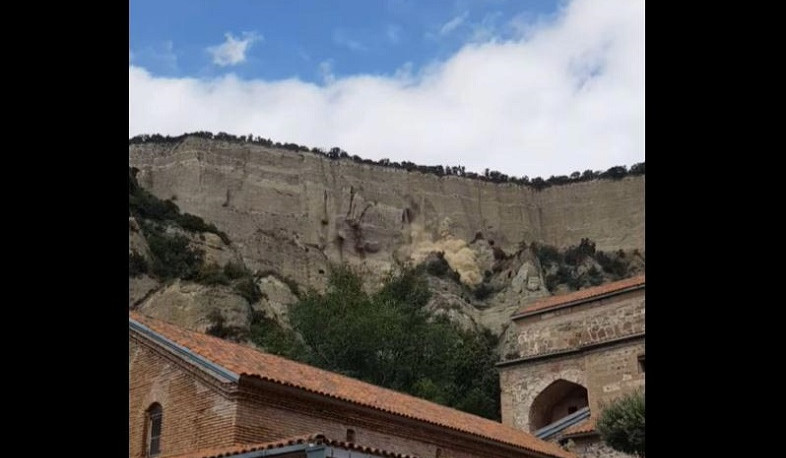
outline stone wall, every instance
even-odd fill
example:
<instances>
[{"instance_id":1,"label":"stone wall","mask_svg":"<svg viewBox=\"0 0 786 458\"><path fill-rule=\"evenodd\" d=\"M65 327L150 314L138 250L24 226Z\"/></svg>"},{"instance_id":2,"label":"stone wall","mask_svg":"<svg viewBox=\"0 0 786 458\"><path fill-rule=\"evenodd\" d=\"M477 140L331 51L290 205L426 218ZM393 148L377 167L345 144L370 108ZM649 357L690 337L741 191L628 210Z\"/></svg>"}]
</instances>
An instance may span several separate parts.
<instances>
[{"instance_id":1,"label":"stone wall","mask_svg":"<svg viewBox=\"0 0 786 458\"><path fill-rule=\"evenodd\" d=\"M568 449L582 458L635 458L634 456L619 452L605 445L598 436L587 436L583 437L572 438Z\"/></svg>"},{"instance_id":2,"label":"stone wall","mask_svg":"<svg viewBox=\"0 0 786 458\"><path fill-rule=\"evenodd\" d=\"M645 332L645 299L644 288L575 306L524 317L514 321L516 336L515 355L508 354L506 359L510 359L531 356L595 344Z\"/></svg>"},{"instance_id":3,"label":"stone wall","mask_svg":"<svg viewBox=\"0 0 786 458\"><path fill-rule=\"evenodd\" d=\"M531 431L535 425L531 424L531 407L539 394L556 381L562 380L586 387L590 412L599 412L601 406L623 394L644 387L645 375L638 358L645 353L644 343L645 289L640 289L556 310L548 310L516 320L514 332L519 333L514 340L518 346L515 354L508 353L509 358L520 358L500 367L501 404L502 422L525 431Z\"/></svg>"},{"instance_id":4,"label":"stone wall","mask_svg":"<svg viewBox=\"0 0 786 458\"><path fill-rule=\"evenodd\" d=\"M530 417L530 407L537 396L555 381L564 380L586 387L591 412L598 412L600 404L609 402L622 394L644 387L644 374L638 367L638 356L644 353L644 338L638 340L592 350L585 353L554 357L542 360L500 368L501 402L502 422L521 430L531 432Z\"/></svg>"}]
</instances>

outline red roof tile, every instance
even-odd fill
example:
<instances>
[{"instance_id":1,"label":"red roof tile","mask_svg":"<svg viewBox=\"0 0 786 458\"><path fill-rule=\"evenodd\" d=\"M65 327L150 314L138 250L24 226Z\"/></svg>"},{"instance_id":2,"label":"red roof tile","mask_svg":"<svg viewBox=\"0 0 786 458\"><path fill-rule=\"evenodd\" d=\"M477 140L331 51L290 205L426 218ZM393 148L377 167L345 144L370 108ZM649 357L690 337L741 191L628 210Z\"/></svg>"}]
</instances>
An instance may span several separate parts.
<instances>
[{"instance_id":1,"label":"red roof tile","mask_svg":"<svg viewBox=\"0 0 786 458\"><path fill-rule=\"evenodd\" d=\"M599 286L576 291L571 293L548 297L532 302L516 312L513 316L514 320L519 315L549 309L564 305L573 304L577 305L597 298L633 288L645 285L645 276L644 274L630 278L605 284Z\"/></svg>"},{"instance_id":2,"label":"red roof tile","mask_svg":"<svg viewBox=\"0 0 786 458\"><path fill-rule=\"evenodd\" d=\"M251 452L285 447L300 444L305 444L309 443L326 445L390 458L418 458L417 456L392 452L381 449L359 445L358 444L330 439L319 433L304 435L256 444L240 444L227 447L202 450L178 455L167 455L163 458L217 458L228 457Z\"/></svg>"},{"instance_id":3,"label":"red roof tile","mask_svg":"<svg viewBox=\"0 0 786 458\"><path fill-rule=\"evenodd\" d=\"M234 343L201 333L184 329L171 324L144 316L136 312L130 312L129 317L159 334L225 368L240 375L254 376L266 380L354 403L405 417L414 419L556 457L575 458L575 456L552 443L545 442L527 433L497 422L466 413L398 392L256 350L250 347Z\"/></svg>"}]
</instances>

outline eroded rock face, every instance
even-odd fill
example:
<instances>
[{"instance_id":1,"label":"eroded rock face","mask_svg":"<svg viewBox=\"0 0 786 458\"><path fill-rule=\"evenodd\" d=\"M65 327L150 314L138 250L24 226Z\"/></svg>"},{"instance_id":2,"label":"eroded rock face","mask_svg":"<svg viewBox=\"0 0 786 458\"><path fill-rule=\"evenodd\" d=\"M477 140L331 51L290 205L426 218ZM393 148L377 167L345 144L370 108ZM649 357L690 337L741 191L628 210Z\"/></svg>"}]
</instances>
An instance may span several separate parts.
<instances>
[{"instance_id":1,"label":"eroded rock face","mask_svg":"<svg viewBox=\"0 0 786 458\"><path fill-rule=\"evenodd\" d=\"M248 267L254 270L274 269L307 287L323 288L327 262L344 262L373 273L384 271L416 252L418 242L454 244L458 253L481 232L484 240L507 253L515 252L520 241L537 241L558 246L574 244L583 237L591 238L601 250L644 248L644 177L628 177L619 181L602 180L549 188L542 191L506 184L496 184L450 176L443 177L355 163L347 160L331 161L310 153L298 153L254 145L190 138L177 145L129 145L129 163L139 169L139 184L163 199L175 196L181 209L214 223L231 238ZM484 252L475 249L477 271L482 280L489 259ZM480 279L467 267L464 281L475 285ZM465 260L457 255L455 265Z\"/></svg>"},{"instance_id":2,"label":"eroded rock face","mask_svg":"<svg viewBox=\"0 0 786 458\"><path fill-rule=\"evenodd\" d=\"M347 263L364 276L369 291L377 290L388 271L402 264L422 262L438 251L461 278L462 285L448 279L431 280L433 296L427 307L435 315L445 315L466 329L487 328L501 337L500 349L506 346L510 315L531 301L549 295L540 263L529 250L519 250L520 241L537 242L564 247L586 237L596 242L597 250L644 250L644 176L628 177L618 181L602 180L555 187L538 192L526 187L491 183L450 176L443 177L355 163L345 160L333 161L308 153L297 153L254 145L190 138L177 145L129 145L129 165L139 168L138 183L162 199L174 198L182 211L198 215L227 233L233 244L227 246L214 234L186 234L194 246L204 250L206 261L223 265L229 262L242 263L256 273L273 271L298 283L301 289L324 290L330 263ZM137 301L149 294L141 306L191 327L203 329L209 325L207 318L212 309L221 309L229 325L248 327L248 309L260 311L289 327L288 309L297 299L286 284L270 274L256 278L264 298L251 306L230 291L177 283L157 291L145 278L132 280L129 287ZM138 236L138 224L129 220L130 247L146 250L144 239ZM473 292L481 286L492 292L479 300Z\"/></svg>"},{"instance_id":3,"label":"eroded rock face","mask_svg":"<svg viewBox=\"0 0 786 458\"><path fill-rule=\"evenodd\" d=\"M246 300L232 291L230 287L216 286L207 286L178 280L154 293L137 307L140 312L149 316L171 322L187 328L203 332L209 328L213 323L209 316L217 311L224 317L226 326L248 329L250 324L250 307Z\"/></svg>"},{"instance_id":4,"label":"eroded rock face","mask_svg":"<svg viewBox=\"0 0 786 458\"><path fill-rule=\"evenodd\" d=\"M129 308L133 308L140 303L156 290L160 287L160 283L153 278L147 275L141 275L134 278L129 277Z\"/></svg>"},{"instance_id":5,"label":"eroded rock face","mask_svg":"<svg viewBox=\"0 0 786 458\"><path fill-rule=\"evenodd\" d=\"M266 316L275 320L286 328L291 328L289 317L289 308L297 302L298 298L285 283L271 275L257 279L257 284L264 297L257 303L253 304L253 309L264 312Z\"/></svg>"}]
</instances>

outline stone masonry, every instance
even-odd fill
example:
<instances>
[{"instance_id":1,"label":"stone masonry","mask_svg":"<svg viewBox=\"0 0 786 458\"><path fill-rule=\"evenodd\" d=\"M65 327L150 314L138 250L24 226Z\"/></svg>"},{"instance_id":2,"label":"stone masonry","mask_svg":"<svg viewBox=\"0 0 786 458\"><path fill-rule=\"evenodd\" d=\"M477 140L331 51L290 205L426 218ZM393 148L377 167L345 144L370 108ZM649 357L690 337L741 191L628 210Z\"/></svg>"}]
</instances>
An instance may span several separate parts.
<instances>
[{"instance_id":1,"label":"stone masonry","mask_svg":"<svg viewBox=\"0 0 786 458\"><path fill-rule=\"evenodd\" d=\"M597 294L590 289L565 295L563 301L556 297L547 298L545 306L537 302L523 309L513 316L518 346L516 354L507 353L507 359L498 364L500 372L502 422L524 431L532 432L566 415L564 405L571 387L570 396L576 396L586 390L585 406L589 406L592 417L596 418L605 404L634 390L644 389L645 321L645 300L644 276L596 287ZM587 456L613 456L603 451L596 437L594 441L583 439L581 449L587 449ZM574 406L582 407L581 403L573 402Z\"/></svg>"}]
</instances>

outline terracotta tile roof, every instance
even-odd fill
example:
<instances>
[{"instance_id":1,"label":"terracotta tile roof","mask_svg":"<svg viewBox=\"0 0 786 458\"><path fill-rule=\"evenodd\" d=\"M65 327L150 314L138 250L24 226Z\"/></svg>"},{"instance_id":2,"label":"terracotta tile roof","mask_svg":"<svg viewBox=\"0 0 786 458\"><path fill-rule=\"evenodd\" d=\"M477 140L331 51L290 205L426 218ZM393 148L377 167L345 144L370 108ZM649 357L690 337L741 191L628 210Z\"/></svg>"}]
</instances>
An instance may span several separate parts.
<instances>
[{"instance_id":1,"label":"terracotta tile roof","mask_svg":"<svg viewBox=\"0 0 786 458\"><path fill-rule=\"evenodd\" d=\"M538 439L530 434L497 422L466 413L398 392L256 350L250 347L234 343L201 333L184 329L162 321L144 316L136 312L130 312L129 317L168 339L237 374L255 377L276 383L297 388L409 418L437 425L506 444L556 457L575 458L575 456L556 445Z\"/></svg>"},{"instance_id":2,"label":"terracotta tile roof","mask_svg":"<svg viewBox=\"0 0 786 458\"><path fill-rule=\"evenodd\" d=\"M175 455L165 455L164 458L215 458L231 456L261 450L285 447L286 446L314 442L315 438L322 435L316 434L309 434L262 443L254 444L241 444L225 447L209 449Z\"/></svg>"},{"instance_id":3,"label":"terracotta tile roof","mask_svg":"<svg viewBox=\"0 0 786 458\"><path fill-rule=\"evenodd\" d=\"M358 444L331 439L326 437L321 433L304 435L256 444L240 444L227 447L203 450L176 455L167 455L163 458L217 458L228 457L256 451L273 449L300 444L322 444L347 450L352 450L388 458L418 458L417 456L392 452L376 448L363 446Z\"/></svg>"},{"instance_id":4,"label":"terracotta tile roof","mask_svg":"<svg viewBox=\"0 0 786 458\"><path fill-rule=\"evenodd\" d=\"M596 417L591 417L586 420L582 422L565 429L562 433L562 437L567 437L577 435L582 435L596 432Z\"/></svg>"},{"instance_id":5,"label":"terracotta tile roof","mask_svg":"<svg viewBox=\"0 0 786 458\"><path fill-rule=\"evenodd\" d=\"M518 315L539 311L569 304L580 304L596 298L628 289L645 285L645 274L630 278L605 284L595 287L580 290L570 293L547 297L533 302L525 306L519 310L513 315L513 319L516 319Z\"/></svg>"}]
</instances>

